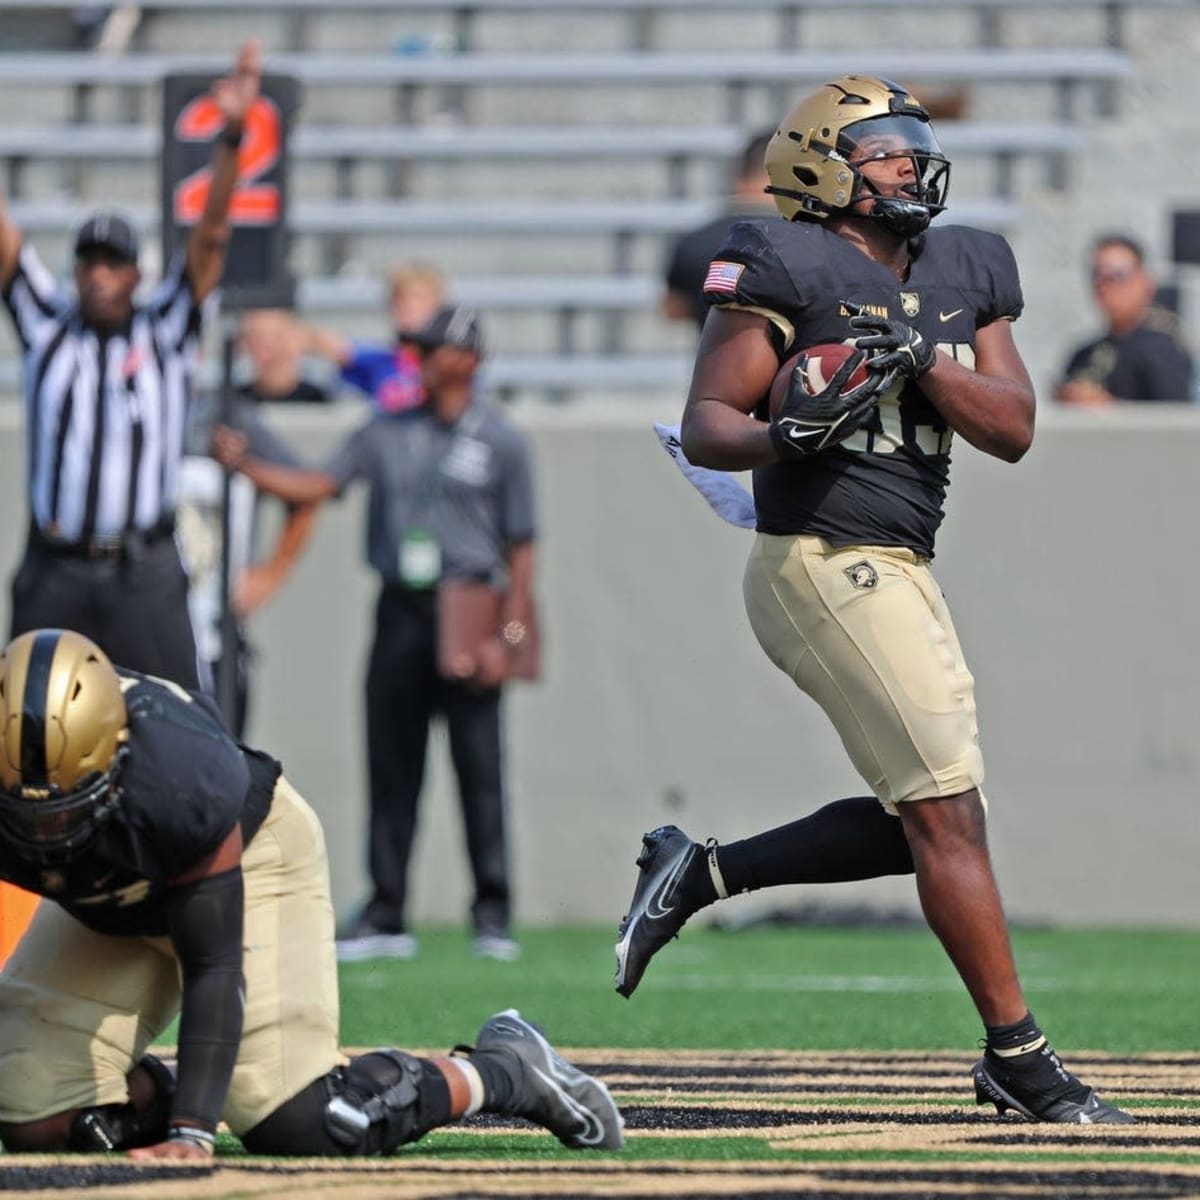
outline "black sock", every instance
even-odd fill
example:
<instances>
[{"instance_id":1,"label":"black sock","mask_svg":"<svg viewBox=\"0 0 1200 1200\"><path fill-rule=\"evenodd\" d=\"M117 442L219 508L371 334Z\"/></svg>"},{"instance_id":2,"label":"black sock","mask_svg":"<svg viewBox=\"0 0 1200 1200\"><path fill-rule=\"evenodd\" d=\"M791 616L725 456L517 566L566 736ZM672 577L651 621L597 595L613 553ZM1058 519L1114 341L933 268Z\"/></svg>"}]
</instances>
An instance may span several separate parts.
<instances>
[{"instance_id":1,"label":"black sock","mask_svg":"<svg viewBox=\"0 0 1200 1200\"><path fill-rule=\"evenodd\" d=\"M836 801L802 819L754 837L718 847L719 868L729 894L787 884L842 882L913 873L913 862L900 820L886 812L875 797L858 797Z\"/></svg>"},{"instance_id":2,"label":"black sock","mask_svg":"<svg viewBox=\"0 0 1200 1200\"><path fill-rule=\"evenodd\" d=\"M467 1058L478 1072L484 1089L483 1112L506 1113L510 1111L521 1081L522 1064L515 1054L505 1049L490 1050L472 1050Z\"/></svg>"},{"instance_id":3,"label":"black sock","mask_svg":"<svg viewBox=\"0 0 1200 1200\"><path fill-rule=\"evenodd\" d=\"M1040 1050L1046 1040L1031 1012L1027 1012L1021 1020L1013 1024L998 1026L985 1026L987 1048L993 1052L995 1056L1009 1062L1028 1053Z\"/></svg>"},{"instance_id":4,"label":"black sock","mask_svg":"<svg viewBox=\"0 0 1200 1200\"><path fill-rule=\"evenodd\" d=\"M419 1122L422 1133L434 1128L438 1128L450 1122L452 1108L450 1086L441 1070L431 1060L421 1059L422 1075L418 1089L419 1103Z\"/></svg>"},{"instance_id":5,"label":"black sock","mask_svg":"<svg viewBox=\"0 0 1200 1200\"><path fill-rule=\"evenodd\" d=\"M678 885L682 902L689 913L714 903L718 898L717 892L709 866L709 855L714 853L718 848L714 844L702 847L700 852L690 865Z\"/></svg>"},{"instance_id":6,"label":"black sock","mask_svg":"<svg viewBox=\"0 0 1200 1200\"><path fill-rule=\"evenodd\" d=\"M1078 1102L1086 1100L1090 1089L1065 1069L1030 1012L1022 1020L1011 1025L997 1026L985 1026L988 1054L1012 1078L1024 1081L1024 1086L1035 1086L1046 1092L1056 1093Z\"/></svg>"}]
</instances>

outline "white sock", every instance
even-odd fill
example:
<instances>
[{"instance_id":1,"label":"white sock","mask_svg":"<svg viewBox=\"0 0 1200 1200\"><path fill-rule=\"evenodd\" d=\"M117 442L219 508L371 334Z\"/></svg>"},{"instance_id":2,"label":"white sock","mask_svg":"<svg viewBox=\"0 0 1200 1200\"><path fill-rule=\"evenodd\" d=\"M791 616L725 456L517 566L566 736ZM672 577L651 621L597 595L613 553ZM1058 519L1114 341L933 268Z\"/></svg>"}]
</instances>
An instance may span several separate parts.
<instances>
[{"instance_id":1,"label":"white sock","mask_svg":"<svg viewBox=\"0 0 1200 1200\"><path fill-rule=\"evenodd\" d=\"M717 857L717 844L715 839L710 839L706 845L706 859L711 881L714 887L718 899L725 899L729 897L729 893L718 864Z\"/></svg>"},{"instance_id":2,"label":"white sock","mask_svg":"<svg viewBox=\"0 0 1200 1200\"><path fill-rule=\"evenodd\" d=\"M469 1089L469 1101L467 1107L462 1116L467 1117L473 1116L481 1110L484 1102L484 1087L482 1079L476 1067L466 1057L455 1056L444 1061L460 1072Z\"/></svg>"}]
</instances>

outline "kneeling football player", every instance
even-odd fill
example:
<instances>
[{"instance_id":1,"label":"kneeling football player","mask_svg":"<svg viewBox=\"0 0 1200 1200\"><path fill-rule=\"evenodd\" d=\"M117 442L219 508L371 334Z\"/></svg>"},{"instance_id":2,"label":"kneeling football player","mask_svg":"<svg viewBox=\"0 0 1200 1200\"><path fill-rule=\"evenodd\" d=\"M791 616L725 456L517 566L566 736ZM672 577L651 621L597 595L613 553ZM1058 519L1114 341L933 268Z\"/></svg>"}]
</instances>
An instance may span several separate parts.
<instances>
[{"instance_id":1,"label":"kneeling football player","mask_svg":"<svg viewBox=\"0 0 1200 1200\"><path fill-rule=\"evenodd\" d=\"M338 991L327 861L320 823L270 756L235 744L211 700L165 681L115 668L95 644L76 632L48 629L23 634L0 653L0 878L47 898L0 976L0 1139L8 1151L124 1150L143 1158L208 1158L222 1117L250 1152L274 1155L379 1155L478 1110L516 1116L541 1124L570 1148L620 1149L622 1119L604 1084L569 1064L515 1009L495 1014L482 1026L474 1046L426 1059L391 1047L348 1058L338 1047ZM177 1070L146 1052L179 1015Z\"/></svg>"}]
</instances>

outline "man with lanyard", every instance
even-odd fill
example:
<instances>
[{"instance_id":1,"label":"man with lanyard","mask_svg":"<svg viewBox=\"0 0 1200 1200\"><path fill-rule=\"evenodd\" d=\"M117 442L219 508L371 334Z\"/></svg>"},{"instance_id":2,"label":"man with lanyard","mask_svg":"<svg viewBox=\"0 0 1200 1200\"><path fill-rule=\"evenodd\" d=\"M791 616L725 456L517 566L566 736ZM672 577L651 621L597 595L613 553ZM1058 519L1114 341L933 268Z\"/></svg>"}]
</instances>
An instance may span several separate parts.
<instances>
[{"instance_id":1,"label":"man with lanyard","mask_svg":"<svg viewBox=\"0 0 1200 1200\"><path fill-rule=\"evenodd\" d=\"M411 339L420 352L427 405L404 413L378 414L348 437L320 471L296 471L249 456L244 438L228 430L219 432L214 448L220 461L243 472L259 488L298 505L339 496L355 478L369 482L368 555L381 580L367 686L367 729L371 806L369 861L374 893L338 948L342 959L413 956L417 946L407 927L407 877L432 715L446 717L476 892L471 912L477 955L513 959L519 952L510 932L510 896L500 721L502 688L512 657L531 627L535 524L532 459L526 438L495 409L475 397L475 377L484 351L480 321L472 309L445 307ZM505 588L499 634L443 675L438 668L438 588L456 581L488 582Z\"/></svg>"},{"instance_id":2,"label":"man with lanyard","mask_svg":"<svg viewBox=\"0 0 1200 1200\"><path fill-rule=\"evenodd\" d=\"M211 93L225 121L216 141L207 203L181 254L169 267L162 285L141 305L133 297L140 281L137 232L125 217L112 211L98 211L81 225L74 242L76 296L60 288L0 203L0 289L23 348L28 457L27 482L31 520L25 554L12 586L12 634L49 625L83 631L122 664L192 686L197 684L197 665L187 606L187 583L173 539L186 409L192 392L201 323L201 305L220 282L229 232L226 220L236 181L244 121L259 92L261 70L258 46L250 41L241 50L232 73L215 84Z\"/></svg>"}]
</instances>

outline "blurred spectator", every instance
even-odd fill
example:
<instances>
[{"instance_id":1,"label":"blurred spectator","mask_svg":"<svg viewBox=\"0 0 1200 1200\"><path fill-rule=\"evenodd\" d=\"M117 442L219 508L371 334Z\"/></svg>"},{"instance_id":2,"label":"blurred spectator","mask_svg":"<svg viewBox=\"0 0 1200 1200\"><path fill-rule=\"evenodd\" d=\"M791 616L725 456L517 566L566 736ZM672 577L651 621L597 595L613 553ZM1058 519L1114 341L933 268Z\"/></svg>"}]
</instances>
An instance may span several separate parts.
<instances>
[{"instance_id":1,"label":"blurred spectator","mask_svg":"<svg viewBox=\"0 0 1200 1200\"><path fill-rule=\"evenodd\" d=\"M703 294L703 284L711 261L723 243L729 228L734 222L753 216L776 216L775 205L765 190L768 184L764 158L767 145L774 131L769 129L753 137L746 145L738 158L732 183L732 195L721 213L703 225L681 235L672 247L665 271L666 291L662 306L663 314L672 320L693 321L698 328L703 326L708 306Z\"/></svg>"},{"instance_id":2,"label":"blurred spectator","mask_svg":"<svg viewBox=\"0 0 1200 1200\"><path fill-rule=\"evenodd\" d=\"M338 332L312 327L303 330L301 344L304 352L324 357L338 367L342 380L366 395L379 413L401 412L419 406L424 400L420 358L408 340L409 336L424 327L443 304L445 289L443 278L435 268L425 263L411 263L395 268L390 275L389 312L395 339L392 346L356 342Z\"/></svg>"},{"instance_id":3,"label":"blurred spectator","mask_svg":"<svg viewBox=\"0 0 1200 1200\"><path fill-rule=\"evenodd\" d=\"M189 580L188 607L197 648L202 688L215 695L223 664L221 579L223 470L209 454L219 414L218 396L197 399L189 413L177 514L179 540ZM308 544L315 521L315 505L289 505L271 552L264 557L258 553L261 495L245 477L235 475L230 482L229 515L231 602L235 620L234 711L226 716L237 739L243 738L247 720L253 650L247 636L246 621L278 592ZM300 377L300 329L289 311L272 309L247 312L241 320L240 345L254 372L236 393L231 423L244 434L253 454L266 462L301 467L301 458L262 421L260 402L325 402L328 393Z\"/></svg>"},{"instance_id":4,"label":"blurred spectator","mask_svg":"<svg viewBox=\"0 0 1200 1200\"><path fill-rule=\"evenodd\" d=\"M381 578L366 691L371 820L368 853L374 894L337 944L343 960L413 956L418 948L407 925L408 873L424 776L430 721L438 713L446 719L475 888L471 911L476 955L510 961L520 951L512 936L501 704L504 682L519 674L530 675L528 652L536 643L533 594L535 520L532 454L528 441L499 411L476 395L476 375L484 353L480 323L474 311L458 305L441 309L425 328L409 336L419 356L428 403L405 412L378 412L334 451L323 471L297 471L272 466L255 455L244 436L220 430L215 447L221 461L244 472L256 485L294 503L317 502L341 495L355 479L369 485L367 556Z\"/></svg>"},{"instance_id":5,"label":"blurred spectator","mask_svg":"<svg viewBox=\"0 0 1200 1200\"><path fill-rule=\"evenodd\" d=\"M423 329L445 302L445 282L440 272L430 264L418 262L396 266L389 275L389 309L393 330L398 340Z\"/></svg>"},{"instance_id":6,"label":"blurred spectator","mask_svg":"<svg viewBox=\"0 0 1200 1200\"><path fill-rule=\"evenodd\" d=\"M302 377L304 332L290 312L282 309L260 309L248 312L242 317L240 331L240 348L252 367L252 377L237 390L240 397L251 402L276 401L291 403L322 403L329 400L326 389Z\"/></svg>"},{"instance_id":7,"label":"blurred spectator","mask_svg":"<svg viewBox=\"0 0 1200 1200\"><path fill-rule=\"evenodd\" d=\"M1081 346L1070 355L1054 397L1061 403L1082 406L1106 406L1118 401L1187 401L1193 398L1194 375L1192 357L1182 341L1176 315L1155 303L1156 281L1146 267L1141 245L1125 235L1104 235L1094 242L1090 256L1092 289L1096 304L1104 316L1108 327L1102 336Z\"/></svg>"}]
</instances>

